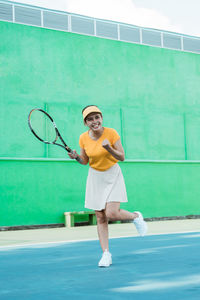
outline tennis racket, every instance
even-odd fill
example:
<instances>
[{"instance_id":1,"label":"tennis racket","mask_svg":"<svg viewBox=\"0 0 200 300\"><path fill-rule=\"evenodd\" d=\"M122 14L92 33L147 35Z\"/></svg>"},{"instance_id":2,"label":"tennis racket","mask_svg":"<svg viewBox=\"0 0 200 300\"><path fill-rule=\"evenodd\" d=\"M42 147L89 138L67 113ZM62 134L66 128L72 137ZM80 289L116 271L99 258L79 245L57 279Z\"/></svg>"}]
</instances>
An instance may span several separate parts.
<instances>
[{"instance_id":1,"label":"tennis racket","mask_svg":"<svg viewBox=\"0 0 200 300\"><path fill-rule=\"evenodd\" d=\"M37 108L31 110L28 116L28 124L30 128L31 131L37 139L46 144L51 144L59 146L63 148L69 152L69 153L73 153L73 150L66 144L58 130L56 125L53 119L48 113L41 109ZM82 158L78 157L75 159L80 162ZM62 144L58 143L59 138Z\"/></svg>"}]
</instances>

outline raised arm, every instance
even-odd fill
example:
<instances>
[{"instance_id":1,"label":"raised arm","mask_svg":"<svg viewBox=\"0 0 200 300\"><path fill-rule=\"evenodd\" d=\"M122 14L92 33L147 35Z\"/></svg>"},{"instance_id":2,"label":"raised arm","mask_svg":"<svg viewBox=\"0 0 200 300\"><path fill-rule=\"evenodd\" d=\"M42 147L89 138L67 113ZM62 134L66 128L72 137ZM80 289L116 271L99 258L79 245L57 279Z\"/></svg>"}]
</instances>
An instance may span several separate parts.
<instances>
[{"instance_id":1,"label":"raised arm","mask_svg":"<svg viewBox=\"0 0 200 300\"><path fill-rule=\"evenodd\" d=\"M113 147L111 146L109 141L106 138L104 141L103 139L102 145L112 156L118 160L123 161L124 161L125 157L124 151L123 147L121 143L121 139L117 140L113 146Z\"/></svg>"}]
</instances>

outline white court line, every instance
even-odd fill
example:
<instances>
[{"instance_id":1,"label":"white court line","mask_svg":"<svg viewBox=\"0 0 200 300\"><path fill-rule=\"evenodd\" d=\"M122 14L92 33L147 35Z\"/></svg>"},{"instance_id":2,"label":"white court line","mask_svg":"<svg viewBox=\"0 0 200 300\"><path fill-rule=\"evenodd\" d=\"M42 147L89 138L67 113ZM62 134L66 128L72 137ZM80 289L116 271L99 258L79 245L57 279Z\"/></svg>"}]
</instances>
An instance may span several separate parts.
<instances>
[{"instance_id":1,"label":"white court line","mask_svg":"<svg viewBox=\"0 0 200 300\"><path fill-rule=\"evenodd\" d=\"M92 238L90 239L82 239L74 240L62 241L44 242L38 242L23 244L8 245L4 246L0 246L0 251L9 250L19 248L24 248L41 246L50 245L54 246L62 244L75 243L81 242L94 241L98 240L98 238ZM190 233L195 233L195 232L199 233L199 229L198 231L194 231L195 230L191 231L178 232L158 233L154 233L147 235L147 237L150 236L169 235L181 234ZM136 237L141 237L137 235L128 235L126 236L122 235L124 236L110 237L109 239L125 238ZM144 238L146 237L142 237L140 238ZM195 235L194 236L195 238Z\"/></svg>"}]
</instances>

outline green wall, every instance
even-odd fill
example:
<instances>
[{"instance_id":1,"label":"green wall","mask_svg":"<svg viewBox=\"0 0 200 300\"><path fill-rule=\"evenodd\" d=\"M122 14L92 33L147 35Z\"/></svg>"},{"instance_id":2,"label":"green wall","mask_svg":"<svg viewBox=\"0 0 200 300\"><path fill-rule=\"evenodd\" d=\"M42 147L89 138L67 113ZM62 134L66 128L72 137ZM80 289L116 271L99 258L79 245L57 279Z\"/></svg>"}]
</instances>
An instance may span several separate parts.
<instances>
[{"instance_id":1,"label":"green wall","mask_svg":"<svg viewBox=\"0 0 200 300\"><path fill-rule=\"evenodd\" d=\"M0 150L0 156L7 157L65 157L65 152L52 148L46 151L44 145L33 139L27 127L27 114L34 107L45 107L54 117L64 137L72 147L77 148L79 135L84 129L81 120L81 109L86 105L94 103L100 106L104 113L105 126L115 127L121 135L128 159L157 159L172 160L183 159L196 160L200 159L200 141L199 137L200 127L200 56L195 54L109 40L94 37L68 33L4 22L0 22L1 55L0 84L1 106L1 125L10 136L2 135L3 146Z\"/></svg>"},{"instance_id":2,"label":"green wall","mask_svg":"<svg viewBox=\"0 0 200 300\"><path fill-rule=\"evenodd\" d=\"M82 166L73 161L69 162L60 160L33 160L15 159L11 160L1 159L0 163L2 178L0 183L1 195L0 226L32 225L45 224L64 223L64 211L84 210L84 192L88 166ZM145 217L180 216L200 214L199 200L200 196L199 184L200 180L200 163L168 162L128 162L120 164L122 169L127 187L127 191L129 202L121 206L131 211L140 210L144 213Z\"/></svg>"},{"instance_id":3,"label":"green wall","mask_svg":"<svg viewBox=\"0 0 200 300\"><path fill-rule=\"evenodd\" d=\"M83 202L87 167L80 166L68 160L67 154L62 148L44 145L34 138L27 125L27 117L30 110L35 107L45 108L54 118L66 142L73 148L78 149L78 137L85 129L82 123L81 111L84 106L90 104L99 105L103 112L105 126L116 128L121 136L128 162L121 164L123 169L130 201L127 205L128 209L141 208L147 217L195 214L199 214L198 201L198 163L169 163L168 160L200 160L200 56L196 54L116 41L5 22L0 22L0 122L1 134L0 157L6 157L10 159L0 161L1 181L0 199L1 203L0 222L1 226L63 222L63 212L67 210L83 209ZM165 163L146 163L141 160L165 160ZM38 158L54 158L54 160L38 160ZM23 158L35 158L36 160L24 160ZM79 179L77 187L77 174ZM53 189L54 185L59 188Z\"/></svg>"}]
</instances>

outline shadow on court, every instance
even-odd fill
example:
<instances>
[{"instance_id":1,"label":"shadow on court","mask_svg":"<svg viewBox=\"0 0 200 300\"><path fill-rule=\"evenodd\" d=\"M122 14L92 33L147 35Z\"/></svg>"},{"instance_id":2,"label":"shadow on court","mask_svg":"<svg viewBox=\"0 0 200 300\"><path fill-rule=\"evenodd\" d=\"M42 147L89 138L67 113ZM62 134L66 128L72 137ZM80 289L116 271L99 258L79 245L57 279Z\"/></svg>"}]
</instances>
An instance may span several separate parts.
<instances>
[{"instance_id":1,"label":"shadow on court","mask_svg":"<svg viewBox=\"0 0 200 300\"><path fill-rule=\"evenodd\" d=\"M119 238L110 240L110 247L113 257L113 265L109 268L101 268L97 267L98 261L101 255L100 247L98 241L91 241L61 244L54 245L50 244L30 247L7 249L1 248L0 255L0 300L49 300L72 299L151 299L166 299L176 300L191 299L200 299L200 233L187 233L185 234L159 235L143 237Z\"/></svg>"}]
</instances>

